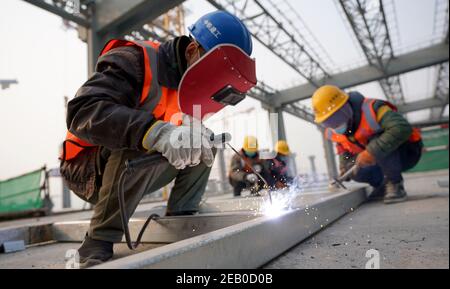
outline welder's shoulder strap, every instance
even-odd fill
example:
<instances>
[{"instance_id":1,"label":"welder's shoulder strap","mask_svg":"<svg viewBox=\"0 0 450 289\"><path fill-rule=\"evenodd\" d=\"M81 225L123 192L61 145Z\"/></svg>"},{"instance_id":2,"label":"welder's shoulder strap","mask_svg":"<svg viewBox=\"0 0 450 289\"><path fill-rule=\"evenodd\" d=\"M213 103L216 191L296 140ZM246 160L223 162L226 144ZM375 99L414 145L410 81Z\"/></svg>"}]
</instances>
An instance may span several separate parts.
<instances>
[{"instance_id":1,"label":"welder's shoulder strap","mask_svg":"<svg viewBox=\"0 0 450 289\"><path fill-rule=\"evenodd\" d=\"M153 112L161 99L162 89L159 84L158 79L158 50L160 44L149 41L130 41L115 39L113 39L106 44L101 53L101 56L118 47L131 46L139 47L142 51L144 63L144 75L143 86L141 92L139 104L139 108L148 111Z\"/></svg>"}]
</instances>

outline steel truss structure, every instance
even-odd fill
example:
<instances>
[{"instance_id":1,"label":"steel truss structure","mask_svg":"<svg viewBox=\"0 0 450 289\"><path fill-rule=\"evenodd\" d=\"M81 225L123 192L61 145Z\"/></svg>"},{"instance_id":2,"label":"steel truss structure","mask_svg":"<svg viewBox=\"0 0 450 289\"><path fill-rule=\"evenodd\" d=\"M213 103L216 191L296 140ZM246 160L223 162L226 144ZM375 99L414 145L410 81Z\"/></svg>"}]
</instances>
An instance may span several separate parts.
<instances>
[{"instance_id":1,"label":"steel truss structure","mask_svg":"<svg viewBox=\"0 0 450 289\"><path fill-rule=\"evenodd\" d=\"M256 39L267 48L311 83L317 86L321 86L318 80L330 74L323 68L323 65L316 59L312 55L299 40L295 35L293 31L289 31L280 20L275 18L263 4L262 0L206 0L220 10L226 10L236 15L242 19L254 37ZM297 32L297 35L301 33Z\"/></svg>"},{"instance_id":2,"label":"steel truss structure","mask_svg":"<svg viewBox=\"0 0 450 289\"><path fill-rule=\"evenodd\" d=\"M323 60L291 19L280 10L272 0L206 0L216 8L226 10L240 17L248 27L255 39L272 52L308 82L283 91L278 91L261 82L249 95L258 100L270 111L286 112L314 124L314 117L310 109L300 103L300 101L309 98L317 87L327 83L346 88L374 81L379 81L387 97L407 112L437 106L432 115L437 118L442 117L443 107L438 107L437 100L448 105L448 4L447 8L447 37L445 42L402 55L395 55L392 45L392 41L384 7L383 0L338 0L367 59L369 65L347 71L334 73L322 62ZM150 39L164 41L177 35L173 29L169 29L156 19L184 2L184 0L110 0L106 1L84 0L22 0L60 16L64 19L77 25L81 35L88 44L88 55L90 72L92 72L101 49L108 39L120 37L143 40ZM398 75L427 67L440 64L436 89L436 99L406 104L399 77ZM336 171L334 161L329 160L330 174L334 175ZM332 149L329 143L325 143L327 154L332 158ZM283 125L279 125L280 135L286 135Z\"/></svg>"},{"instance_id":3,"label":"steel truss structure","mask_svg":"<svg viewBox=\"0 0 450 289\"><path fill-rule=\"evenodd\" d=\"M385 74L390 61L395 57L384 7L382 0L338 0L364 53L369 64L376 67ZM388 99L398 105L404 103L405 99L401 85L400 76L387 77L379 81L383 91Z\"/></svg>"}]
</instances>

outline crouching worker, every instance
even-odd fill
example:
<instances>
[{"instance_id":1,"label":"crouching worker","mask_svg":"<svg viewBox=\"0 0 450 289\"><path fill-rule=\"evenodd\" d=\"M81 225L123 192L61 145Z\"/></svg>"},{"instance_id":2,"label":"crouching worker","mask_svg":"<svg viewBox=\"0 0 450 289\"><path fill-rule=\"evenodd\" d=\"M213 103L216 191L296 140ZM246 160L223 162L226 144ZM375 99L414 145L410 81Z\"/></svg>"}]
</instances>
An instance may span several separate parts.
<instances>
[{"instance_id":1,"label":"crouching worker","mask_svg":"<svg viewBox=\"0 0 450 289\"><path fill-rule=\"evenodd\" d=\"M179 37L161 44L148 41L135 41L113 40L107 43L98 61L95 73L78 91L76 97L69 103L67 121L69 132L63 146L61 172L69 188L84 200L94 204L94 211L89 230L82 245L78 250L81 266L86 267L109 261L113 255L113 244L121 241L124 234L118 200L118 182L127 160L133 160L149 154L160 154L164 157L163 162L145 167L128 175L124 184L126 216L131 217L144 195L158 190L175 180L167 206L167 216L191 215L196 213L207 183L214 159L214 148L210 138L211 132L201 125L196 128L194 120L202 120L205 115L215 113L228 105L235 105L242 100L246 92L256 85L255 62L250 57L252 50L252 41L249 31L239 19L227 12L214 12L204 16L188 30L192 35ZM200 144L177 145L179 139L200 140ZM196 114L194 106L198 106L201 111Z\"/></svg>"},{"instance_id":2,"label":"crouching worker","mask_svg":"<svg viewBox=\"0 0 450 289\"><path fill-rule=\"evenodd\" d=\"M269 164L270 184L273 189L282 189L287 187L293 182L293 177L291 172L291 168L289 166L291 161L290 157L291 153L288 145L286 141L281 140L276 143L275 148L276 156L273 160L268 160Z\"/></svg>"},{"instance_id":3,"label":"crouching worker","mask_svg":"<svg viewBox=\"0 0 450 289\"><path fill-rule=\"evenodd\" d=\"M260 159L258 141L256 137L250 136L245 137L243 147L240 153L242 158L236 155L233 156L230 167L229 178L230 183L233 188L234 196L237 197L241 196L242 190L250 190L252 195L257 195L264 187L264 181L257 176L247 164L247 162L252 165L253 169L267 179L267 170L265 167L265 161ZM243 157L246 161L242 160Z\"/></svg>"},{"instance_id":4,"label":"crouching worker","mask_svg":"<svg viewBox=\"0 0 450 289\"><path fill-rule=\"evenodd\" d=\"M335 86L324 86L317 90L313 96L312 101L317 123L321 124L326 128L325 133L327 138L337 144L337 151L340 156L340 170L342 174L356 164L357 168L352 178L355 182L369 183L374 189L369 199L383 199L386 204L401 202L407 200L407 192L405 191L402 173L416 166L421 157L423 146L419 130L413 128L403 116L397 112L397 107L386 101L366 98L358 92L351 92L347 94Z\"/></svg>"}]
</instances>

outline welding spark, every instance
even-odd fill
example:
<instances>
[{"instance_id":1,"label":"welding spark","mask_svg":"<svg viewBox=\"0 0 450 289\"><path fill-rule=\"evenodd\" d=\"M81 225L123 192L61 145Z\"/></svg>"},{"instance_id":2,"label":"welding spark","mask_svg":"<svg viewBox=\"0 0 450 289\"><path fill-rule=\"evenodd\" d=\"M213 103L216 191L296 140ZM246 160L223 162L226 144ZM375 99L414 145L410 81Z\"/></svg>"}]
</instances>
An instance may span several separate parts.
<instances>
[{"instance_id":1,"label":"welding spark","mask_svg":"<svg viewBox=\"0 0 450 289\"><path fill-rule=\"evenodd\" d=\"M277 218L287 213L293 209L293 202L303 191L302 186L300 183L300 179L296 178L287 188L283 189L275 190L271 191L272 197L272 201L266 199L262 205L259 213L271 218Z\"/></svg>"},{"instance_id":2,"label":"welding spark","mask_svg":"<svg viewBox=\"0 0 450 289\"><path fill-rule=\"evenodd\" d=\"M269 201L265 201L261 209L263 215L264 215L271 218L277 218L289 212L289 208L284 200L277 199L273 199L272 203Z\"/></svg>"}]
</instances>

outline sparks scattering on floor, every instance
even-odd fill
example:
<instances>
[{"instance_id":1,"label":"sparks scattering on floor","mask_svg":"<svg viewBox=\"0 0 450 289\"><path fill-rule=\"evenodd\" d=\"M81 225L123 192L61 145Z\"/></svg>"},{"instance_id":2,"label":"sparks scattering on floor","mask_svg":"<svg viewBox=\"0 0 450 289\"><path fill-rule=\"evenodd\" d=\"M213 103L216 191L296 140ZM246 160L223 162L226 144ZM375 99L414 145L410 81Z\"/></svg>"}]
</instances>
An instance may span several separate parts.
<instances>
[{"instance_id":1,"label":"sparks scattering on floor","mask_svg":"<svg viewBox=\"0 0 450 289\"><path fill-rule=\"evenodd\" d=\"M291 201L295 199L304 191L302 184L301 178L295 178L291 185L288 188L271 191L272 196L272 200L265 198L264 202L257 212L265 216L272 218L276 218L281 216L285 214L294 209L292 206L293 202Z\"/></svg>"}]
</instances>

